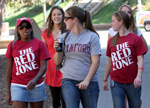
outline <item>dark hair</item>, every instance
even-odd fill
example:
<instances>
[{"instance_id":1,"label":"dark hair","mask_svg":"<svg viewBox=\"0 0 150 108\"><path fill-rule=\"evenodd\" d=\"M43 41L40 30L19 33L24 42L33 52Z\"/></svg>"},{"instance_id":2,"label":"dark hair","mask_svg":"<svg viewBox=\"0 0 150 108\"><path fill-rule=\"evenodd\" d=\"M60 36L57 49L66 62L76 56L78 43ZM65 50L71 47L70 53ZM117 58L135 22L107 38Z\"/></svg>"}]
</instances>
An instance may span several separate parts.
<instances>
[{"instance_id":1,"label":"dark hair","mask_svg":"<svg viewBox=\"0 0 150 108\"><path fill-rule=\"evenodd\" d=\"M30 38L32 39L34 38L34 34L33 31L32 26L29 22L25 21L24 21L20 23L20 26L23 22L27 22L31 27L31 29ZM18 33L18 29L17 32L17 37L18 39L16 40L20 40L21 38L20 34ZM17 26L17 28L18 28L18 27Z\"/></svg>"},{"instance_id":2,"label":"dark hair","mask_svg":"<svg viewBox=\"0 0 150 108\"><path fill-rule=\"evenodd\" d=\"M66 31L66 26L64 22L63 23L64 19L64 13L63 9L59 6L53 6L50 13L49 14L49 15L46 22L47 29L46 30L48 39L50 36L48 35L52 32L54 25L54 23L51 18L52 18L52 13L54 9L57 9L61 11L63 17L62 22L60 29L62 33L66 32L67 30Z\"/></svg>"},{"instance_id":3,"label":"dark hair","mask_svg":"<svg viewBox=\"0 0 150 108\"><path fill-rule=\"evenodd\" d=\"M123 25L127 28L125 29L129 29L130 25L130 20L128 14L122 11L118 11L112 14L114 15L111 16L115 16L118 21L122 21L121 20L123 21ZM112 38L111 45L114 46L117 44L117 43L119 39L119 32Z\"/></svg>"},{"instance_id":4,"label":"dark hair","mask_svg":"<svg viewBox=\"0 0 150 108\"><path fill-rule=\"evenodd\" d=\"M69 17L77 17L82 26L83 26L87 29L88 29L96 33L97 34L98 34L95 29L91 21L90 13L88 11L81 8L77 6L73 6L69 8L65 11L71 16Z\"/></svg>"},{"instance_id":5,"label":"dark hair","mask_svg":"<svg viewBox=\"0 0 150 108\"><path fill-rule=\"evenodd\" d=\"M133 32L135 34L137 34L137 28L134 21L133 12L130 6L126 4L123 4L120 8L119 10L121 11L123 7L127 7L130 11L131 15L130 18L131 24L129 28L129 30Z\"/></svg>"}]
</instances>

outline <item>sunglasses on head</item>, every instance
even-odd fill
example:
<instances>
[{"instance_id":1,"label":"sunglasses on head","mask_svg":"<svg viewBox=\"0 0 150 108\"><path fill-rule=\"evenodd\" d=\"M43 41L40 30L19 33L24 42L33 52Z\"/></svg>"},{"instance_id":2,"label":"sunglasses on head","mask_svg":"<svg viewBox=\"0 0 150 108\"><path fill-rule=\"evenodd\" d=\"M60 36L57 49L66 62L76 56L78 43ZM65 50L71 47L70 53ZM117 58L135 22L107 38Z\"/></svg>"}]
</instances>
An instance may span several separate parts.
<instances>
[{"instance_id":1,"label":"sunglasses on head","mask_svg":"<svg viewBox=\"0 0 150 108\"><path fill-rule=\"evenodd\" d=\"M31 28L31 25L22 25L18 26L19 30L23 30L24 28L29 29Z\"/></svg>"},{"instance_id":2,"label":"sunglasses on head","mask_svg":"<svg viewBox=\"0 0 150 108\"><path fill-rule=\"evenodd\" d=\"M64 20L67 21L69 19L73 19L75 17L65 17Z\"/></svg>"}]
</instances>

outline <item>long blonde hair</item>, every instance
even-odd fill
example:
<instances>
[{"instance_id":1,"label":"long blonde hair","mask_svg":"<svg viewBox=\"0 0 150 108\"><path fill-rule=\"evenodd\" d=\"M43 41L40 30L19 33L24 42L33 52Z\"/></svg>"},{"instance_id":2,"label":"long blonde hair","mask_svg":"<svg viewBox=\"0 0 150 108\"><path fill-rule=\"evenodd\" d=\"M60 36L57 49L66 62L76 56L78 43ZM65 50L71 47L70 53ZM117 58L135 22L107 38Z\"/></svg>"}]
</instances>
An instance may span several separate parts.
<instances>
[{"instance_id":1,"label":"long blonde hair","mask_svg":"<svg viewBox=\"0 0 150 108\"><path fill-rule=\"evenodd\" d=\"M131 24L128 30L132 31L134 34L137 34L137 28L134 21L133 12L130 6L126 4L123 4L120 8L119 10L121 11L123 7L127 7L130 11L131 16L130 19Z\"/></svg>"}]
</instances>

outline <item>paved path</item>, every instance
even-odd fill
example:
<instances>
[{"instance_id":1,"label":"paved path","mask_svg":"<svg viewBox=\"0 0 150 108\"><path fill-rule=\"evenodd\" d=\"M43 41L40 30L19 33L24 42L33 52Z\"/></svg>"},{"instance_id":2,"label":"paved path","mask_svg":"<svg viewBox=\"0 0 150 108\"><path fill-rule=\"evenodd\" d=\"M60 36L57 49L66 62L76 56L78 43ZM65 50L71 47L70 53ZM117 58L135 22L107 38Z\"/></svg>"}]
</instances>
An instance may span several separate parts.
<instances>
[{"instance_id":1,"label":"paved path","mask_svg":"<svg viewBox=\"0 0 150 108\"><path fill-rule=\"evenodd\" d=\"M98 108L113 108L112 104L112 100L110 91L105 91L105 93L102 89L102 83L105 71L105 69L107 58L105 52L106 52L107 38L108 30L104 31L98 31L98 32L100 36L100 40L102 49L102 53L100 66L99 69L99 80L100 90L100 94L98 102ZM143 78L142 95L142 108L150 108L150 83L149 85L150 79L150 51L148 51L149 52L145 55L144 60L145 58L144 65L145 63L144 67ZM149 50L150 50L150 32L148 32L142 31L142 33L147 42L149 46ZM5 54L6 50L7 49L0 49L0 54Z\"/></svg>"}]
</instances>

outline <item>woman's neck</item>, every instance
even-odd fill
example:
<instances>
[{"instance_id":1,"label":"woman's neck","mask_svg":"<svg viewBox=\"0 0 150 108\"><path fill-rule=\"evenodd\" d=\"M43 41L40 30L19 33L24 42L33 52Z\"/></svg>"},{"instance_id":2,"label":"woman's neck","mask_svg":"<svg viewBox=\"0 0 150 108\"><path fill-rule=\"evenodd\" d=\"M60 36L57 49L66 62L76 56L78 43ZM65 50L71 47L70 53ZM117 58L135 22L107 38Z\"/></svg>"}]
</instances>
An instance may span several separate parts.
<instances>
[{"instance_id":1,"label":"woman's neck","mask_svg":"<svg viewBox=\"0 0 150 108\"><path fill-rule=\"evenodd\" d=\"M53 31L59 31L60 30L61 24L57 25L59 24L54 24Z\"/></svg>"},{"instance_id":2,"label":"woman's neck","mask_svg":"<svg viewBox=\"0 0 150 108\"><path fill-rule=\"evenodd\" d=\"M124 27L118 31L120 36L125 36L129 34L129 30L128 30Z\"/></svg>"},{"instance_id":3,"label":"woman's neck","mask_svg":"<svg viewBox=\"0 0 150 108\"><path fill-rule=\"evenodd\" d=\"M75 26L73 30L73 33L77 35L81 33L86 29L82 27L84 26L80 25L77 25L79 26Z\"/></svg>"}]
</instances>

